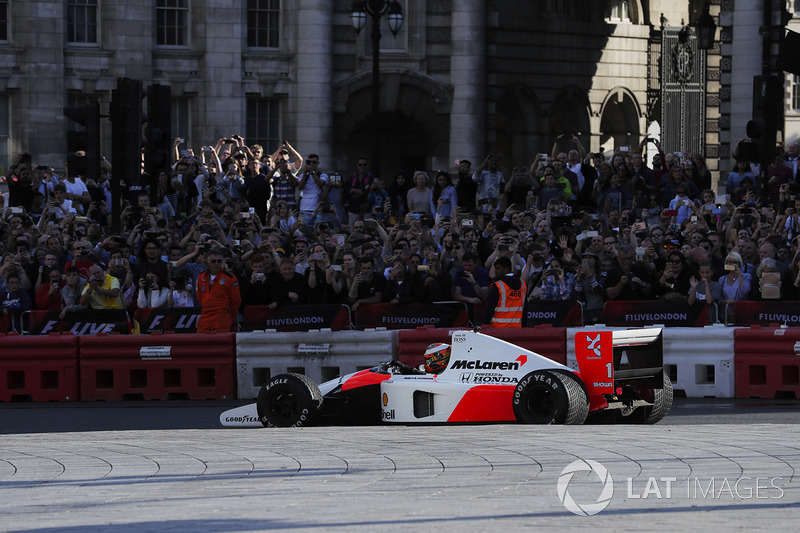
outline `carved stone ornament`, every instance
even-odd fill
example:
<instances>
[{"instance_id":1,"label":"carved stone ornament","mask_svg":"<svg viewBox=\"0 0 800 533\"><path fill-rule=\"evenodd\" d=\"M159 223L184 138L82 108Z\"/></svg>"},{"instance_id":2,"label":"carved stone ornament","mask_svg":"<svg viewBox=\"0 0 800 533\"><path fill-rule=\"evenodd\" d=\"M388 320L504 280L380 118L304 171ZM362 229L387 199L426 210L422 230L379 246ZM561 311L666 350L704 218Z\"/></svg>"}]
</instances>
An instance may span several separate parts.
<instances>
[{"instance_id":1,"label":"carved stone ornament","mask_svg":"<svg viewBox=\"0 0 800 533\"><path fill-rule=\"evenodd\" d=\"M674 45L672 52L672 58L675 75L677 80L681 82L687 82L693 77L694 59L694 55L691 46L687 43L678 43Z\"/></svg>"}]
</instances>

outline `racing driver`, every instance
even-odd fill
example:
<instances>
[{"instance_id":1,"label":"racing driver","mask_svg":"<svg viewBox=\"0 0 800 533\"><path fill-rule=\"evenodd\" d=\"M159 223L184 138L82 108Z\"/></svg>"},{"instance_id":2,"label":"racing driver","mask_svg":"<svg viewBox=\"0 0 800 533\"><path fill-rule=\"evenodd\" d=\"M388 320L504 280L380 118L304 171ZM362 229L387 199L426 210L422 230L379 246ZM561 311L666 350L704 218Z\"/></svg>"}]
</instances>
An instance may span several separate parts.
<instances>
[{"instance_id":1,"label":"racing driver","mask_svg":"<svg viewBox=\"0 0 800 533\"><path fill-rule=\"evenodd\" d=\"M424 367L426 372L436 374L441 373L448 365L451 353L451 348L449 344L441 343L435 343L429 345L424 354Z\"/></svg>"}]
</instances>

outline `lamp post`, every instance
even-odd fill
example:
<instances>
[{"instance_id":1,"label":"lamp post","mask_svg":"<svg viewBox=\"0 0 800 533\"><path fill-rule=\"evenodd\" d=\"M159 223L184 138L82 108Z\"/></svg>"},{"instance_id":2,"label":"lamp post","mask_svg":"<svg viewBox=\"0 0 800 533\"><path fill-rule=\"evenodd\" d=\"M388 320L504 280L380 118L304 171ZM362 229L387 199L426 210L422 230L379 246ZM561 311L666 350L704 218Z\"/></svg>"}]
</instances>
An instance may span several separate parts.
<instances>
[{"instance_id":1,"label":"lamp post","mask_svg":"<svg viewBox=\"0 0 800 533\"><path fill-rule=\"evenodd\" d=\"M396 36L404 22L401 5L395 0L358 0L353 2L350 19L357 36L366 25L367 16L371 16L372 22L371 38L372 42L372 69L371 96L373 127L373 133L372 168L376 176L380 177L380 104L379 100L380 90L380 41L381 37L380 28L380 20L384 15L388 15L388 23L390 31Z\"/></svg>"}]
</instances>

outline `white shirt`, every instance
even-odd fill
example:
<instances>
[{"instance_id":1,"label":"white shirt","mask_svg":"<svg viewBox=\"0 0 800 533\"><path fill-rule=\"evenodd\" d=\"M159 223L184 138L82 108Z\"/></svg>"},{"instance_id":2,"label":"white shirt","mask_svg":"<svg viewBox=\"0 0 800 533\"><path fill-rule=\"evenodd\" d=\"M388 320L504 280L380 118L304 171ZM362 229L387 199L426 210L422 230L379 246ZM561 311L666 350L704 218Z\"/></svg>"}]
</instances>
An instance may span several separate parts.
<instances>
[{"instance_id":1,"label":"white shirt","mask_svg":"<svg viewBox=\"0 0 800 533\"><path fill-rule=\"evenodd\" d=\"M302 211L313 211L316 207L320 200L322 189L318 186L313 177L309 175L301 194L301 198L299 208ZM319 179L326 185L328 181L328 176L323 173L319 173ZM301 175L299 179L303 179Z\"/></svg>"},{"instance_id":2,"label":"white shirt","mask_svg":"<svg viewBox=\"0 0 800 533\"><path fill-rule=\"evenodd\" d=\"M88 193L88 190L86 186L80 178L76 176L74 183L72 183L68 180L64 180L63 183L65 185L67 193L76 195L81 196L84 192ZM80 210L81 214L83 212L82 205L79 202L78 207L82 208ZM72 208L75 209L75 207Z\"/></svg>"}]
</instances>

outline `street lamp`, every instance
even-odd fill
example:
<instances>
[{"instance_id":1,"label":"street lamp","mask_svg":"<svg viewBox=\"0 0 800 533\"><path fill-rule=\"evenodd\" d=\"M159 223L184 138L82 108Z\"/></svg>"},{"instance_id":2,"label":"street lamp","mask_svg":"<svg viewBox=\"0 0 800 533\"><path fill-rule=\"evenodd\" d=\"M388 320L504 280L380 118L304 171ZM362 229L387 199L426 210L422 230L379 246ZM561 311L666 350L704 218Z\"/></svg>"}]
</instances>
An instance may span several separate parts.
<instances>
[{"instance_id":1,"label":"street lamp","mask_svg":"<svg viewBox=\"0 0 800 533\"><path fill-rule=\"evenodd\" d=\"M353 2L350 17L351 23L357 36L366 25L367 16L371 16L372 22L371 38L372 42L372 73L371 92L373 123L373 149L372 156L373 162L372 167L376 176L380 177L380 106L379 102L380 90L380 40L382 36L380 32L380 19L386 14L390 31L396 36L403 24L404 20L401 5L395 0L358 0Z\"/></svg>"},{"instance_id":2,"label":"street lamp","mask_svg":"<svg viewBox=\"0 0 800 533\"><path fill-rule=\"evenodd\" d=\"M704 50L709 50L713 48L717 26L709 12L709 7L707 3L704 12L697 21L696 25L698 44L698 48Z\"/></svg>"}]
</instances>

